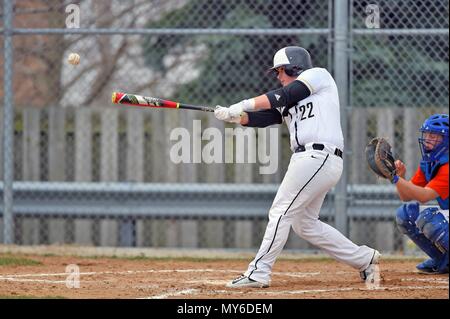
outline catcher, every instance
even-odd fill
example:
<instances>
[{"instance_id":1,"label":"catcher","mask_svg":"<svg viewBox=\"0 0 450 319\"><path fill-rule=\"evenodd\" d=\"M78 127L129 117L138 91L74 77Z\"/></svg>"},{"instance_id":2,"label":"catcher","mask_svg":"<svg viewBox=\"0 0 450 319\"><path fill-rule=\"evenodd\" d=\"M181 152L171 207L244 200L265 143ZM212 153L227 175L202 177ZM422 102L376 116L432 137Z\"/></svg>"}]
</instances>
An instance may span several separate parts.
<instances>
[{"instance_id":1,"label":"catcher","mask_svg":"<svg viewBox=\"0 0 450 319\"><path fill-rule=\"evenodd\" d=\"M449 226L448 222L449 210L449 121L447 114L435 114L426 119L420 129L421 136L418 140L422 156L420 164L414 176L408 181L404 179L406 171L404 163L393 158L390 145L382 138L373 139L366 148L366 155L369 165L376 174L382 177L387 178L396 186L397 193L402 201L416 201L404 204L397 209L396 218L397 225L400 231L407 236L431 258L416 266L420 273L437 274L449 273ZM421 206L435 198L440 206Z\"/></svg>"}]
</instances>

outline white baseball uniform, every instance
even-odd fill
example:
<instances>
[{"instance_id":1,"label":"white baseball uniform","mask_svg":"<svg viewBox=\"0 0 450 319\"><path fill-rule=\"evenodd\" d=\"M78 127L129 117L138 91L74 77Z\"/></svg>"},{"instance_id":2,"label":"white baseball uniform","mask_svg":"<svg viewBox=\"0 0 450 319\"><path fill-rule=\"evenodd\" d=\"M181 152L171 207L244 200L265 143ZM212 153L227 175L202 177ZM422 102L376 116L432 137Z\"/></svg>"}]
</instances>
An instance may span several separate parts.
<instances>
[{"instance_id":1,"label":"white baseball uniform","mask_svg":"<svg viewBox=\"0 0 450 319\"><path fill-rule=\"evenodd\" d=\"M269 284L272 268L276 258L281 252L287 240L291 226L298 235L312 244L320 248L337 260L345 263L361 271L367 268L374 253L373 249L366 246L359 246L355 244L334 228L319 220L319 213L327 192L336 185L341 176L343 168L343 159L336 155L336 148L342 151L344 146L340 120L340 110L337 86L331 75L325 68L311 68L301 73L297 78L309 88L311 95L297 103L297 105L289 109L289 115L285 118L290 134L291 148L293 152L288 169L280 186L269 212L269 220L264 237L259 250L254 260L250 263L245 275L254 280ZM323 144L323 150L313 149L313 144ZM302 145L305 151L295 152Z\"/></svg>"}]
</instances>

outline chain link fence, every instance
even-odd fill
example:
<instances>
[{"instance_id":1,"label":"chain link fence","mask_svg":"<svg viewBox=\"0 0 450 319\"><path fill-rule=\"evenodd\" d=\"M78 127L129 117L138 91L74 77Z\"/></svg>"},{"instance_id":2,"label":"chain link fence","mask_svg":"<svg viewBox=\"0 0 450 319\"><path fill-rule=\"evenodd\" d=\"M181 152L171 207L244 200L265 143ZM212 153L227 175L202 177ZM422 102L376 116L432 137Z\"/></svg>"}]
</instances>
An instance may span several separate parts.
<instances>
[{"instance_id":1,"label":"chain link fence","mask_svg":"<svg viewBox=\"0 0 450 319\"><path fill-rule=\"evenodd\" d=\"M384 136L392 143L396 156L406 164L407 169L406 178L411 178L416 170L421 158L417 140L418 129L426 118L434 113L448 113L448 93L449 75L448 53L449 49L448 34L448 1L353 1L351 11L351 44L352 50L350 54L351 85L348 145L352 148L351 162L349 172L349 181L351 185L366 184L386 184L386 181L377 180L372 174L359 174L366 167L363 152L364 143L374 136ZM358 232L365 231L369 241L398 250L418 252L414 244L399 234L392 219L393 211L390 216L378 218L376 223L372 223L364 217L352 219L350 229ZM378 238L377 234L385 234Z\"/></svg>"},{"instance_id":2,"label":"chain link fence","mask_svg":"<svg viewBox=\"0 0 450 319\"><path fill-rule=\"evenodd\" d=\"M368 139L378 135L385 136L392 142L399 157L407 163L409 178L420 160L416 131L424 119L433 112L448 112L448 1L285 1L277 0L225 1L189 0L119 1L37 1L15 0L13 4L13 77L4 78L4 32L0 33L0 92L4 93L4 81L9 81L13 87L14 124L13 131L14 184L13 243L27 245L60 243L109 246L257 248L263 236L269 207L291 157L286 127L237 131L235 126L219 122L209 113L121 107L111 104L111 92L120 91L203 105L229 105L242 99L261 94L278 86L277 80L266 72L276 51L286 45L301 45L310 51L315 65L329 69L336 76L340 66L333 62L338 40L335 36L337 6L348 5L347 57L349 62L348 106L342 105L346 118L347 208L344 213L349 237L359 244L367 244L386 251L404 251L406 246L394 223L395 208L401 204L390 185L374 178L367 169L363 151ZM222 132L220 162L206 162L204 155L215 132ZM333 193L326 197L321 218L334 226L336 214ZM315 249L292 233L285 248ZM5 106L1 105L2 142L0 171L4 174L4 158L11 155L3 145ZM187 147L187 162L173 161L181 144ZM80 65L69 65L66 59L70 51L81 55ZM0 240L4 241L4 219L0 219ZM2 2L0 28L4 27L5 8Z\"/></svg>"}]
</instances>

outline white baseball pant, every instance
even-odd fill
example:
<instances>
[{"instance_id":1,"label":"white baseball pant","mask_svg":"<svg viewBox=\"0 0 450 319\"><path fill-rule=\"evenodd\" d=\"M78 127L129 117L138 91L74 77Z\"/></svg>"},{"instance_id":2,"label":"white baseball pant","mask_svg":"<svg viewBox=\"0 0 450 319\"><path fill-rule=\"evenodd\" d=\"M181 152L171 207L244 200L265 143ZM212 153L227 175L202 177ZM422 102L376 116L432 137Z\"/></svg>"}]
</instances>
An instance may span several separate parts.
<instances>
[{"instance_id":1,"label":"white baseball pant","mask_svg":"<svg viewBox=\"0 0 450 319\"><path fill-rule=\"evenodd\" d=\"M273 265L277 257L281 252L287 240L291 226L298 235L312 244L320 248L335 259L361 271L367 268L375 250L364 245L359 247L334 228L319 220L319 212L327 192L336 185L341 176L343 168L343 162L341 158L325 151L313 150L308 150L303 152L293 154L286 174L278 190L269 212L269 220L261 246L254 260L250 263L245 275L262 283L269 283Z\"/></svg>"}]
</instances>

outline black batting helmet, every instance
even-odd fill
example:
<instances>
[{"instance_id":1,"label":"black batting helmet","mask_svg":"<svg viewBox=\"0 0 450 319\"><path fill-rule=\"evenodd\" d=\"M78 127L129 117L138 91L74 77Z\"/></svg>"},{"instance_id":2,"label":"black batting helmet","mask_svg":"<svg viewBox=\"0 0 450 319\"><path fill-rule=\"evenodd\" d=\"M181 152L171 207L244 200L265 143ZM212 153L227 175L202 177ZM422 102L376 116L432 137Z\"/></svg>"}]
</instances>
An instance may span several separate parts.
<instances>
[{"instance_id":1,"label":"black batting helmet","mask_svg":"<svg viewBox=\"0 0 450 319\"><path fill-rule=\"evenodd\" d=\"M301 47L295 46L290 46L283 48L276 52L273 59L273 67L269 70L274 70L279 67L283 66L287 75L290 76L297 76L303 71L312 68L312 64L311 59L309 52L305 49Z\"/></svg>"}]
</instances>

